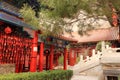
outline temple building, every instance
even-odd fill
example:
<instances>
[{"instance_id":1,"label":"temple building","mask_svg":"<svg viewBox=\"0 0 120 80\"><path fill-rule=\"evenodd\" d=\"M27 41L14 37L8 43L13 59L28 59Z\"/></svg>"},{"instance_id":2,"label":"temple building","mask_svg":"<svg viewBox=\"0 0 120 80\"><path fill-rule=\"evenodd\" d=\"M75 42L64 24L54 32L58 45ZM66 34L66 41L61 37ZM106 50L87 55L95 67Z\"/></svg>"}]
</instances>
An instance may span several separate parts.
<instances>
[{"instance_id":1,"label":"temple building","mask_svg":"<svg viewBox=\"0 0 120 80\"><path fill-rule=\"evenodd\" d=\"M41 31L34 28L35 27L30 25L26 23L25 23L23 19L19 13L19 9L12 5L7 2L10 2L6 0L4 1L0 1L0 64L3 65L10 64L14 65L15 70L13 70L17 73L22 72L33 72L47 70L53 70L55 65L56 67L59 63L58 64L58 59L61 54L64 56L63 63L63 69L66 70L67 68L67 63L68 59L67 54L68 56L68 50L66 47L68 44L77 42L77 40L70 38L69 38L62 36L49 36L45 38L41 39L43 38L39 36L37 36L41 34Z\"/></svg>"},{"instance_id":2,"label":"temple building","mask_svg":"<svg viewBox=\"0 0 120 80\"><path fill-rule=\"evenodd\" d=\"M77 49L77 51L78 53L83 55L86 56L91 56L92 54L92 49L96 49L96 45L101 41L106 41L111 43L111 47L119 47L120 46L119 41L119 33L118 35L119 31L119 28L117 27L111 27L107 28L102 28L95 30L89 31L88 34L90 35L85 35L81 36L76 33L77 32L72 33L76 36L73 37L78 40L78 43L75 43L71 44L72 47Z\"/></svg>"}]
</instances>

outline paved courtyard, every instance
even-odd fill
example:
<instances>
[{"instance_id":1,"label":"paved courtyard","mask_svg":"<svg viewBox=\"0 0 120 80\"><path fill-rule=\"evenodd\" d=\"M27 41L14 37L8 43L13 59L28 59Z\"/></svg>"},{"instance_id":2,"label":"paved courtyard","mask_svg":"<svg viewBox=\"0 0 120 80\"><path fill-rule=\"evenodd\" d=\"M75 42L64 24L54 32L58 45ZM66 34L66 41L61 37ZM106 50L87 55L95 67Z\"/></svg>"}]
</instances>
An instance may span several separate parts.
<instances>
[{"instance_id":1,"label":"paved courtyard","mask_svg":"<svg viewBox=\"0 0 120 80\"><path fill-rule=\"evenodd\" d=\"M72 79L70 80L98 80L98 78L93 76L89 76L77 75L73 75Z\"/></svg>"}]
</instances>

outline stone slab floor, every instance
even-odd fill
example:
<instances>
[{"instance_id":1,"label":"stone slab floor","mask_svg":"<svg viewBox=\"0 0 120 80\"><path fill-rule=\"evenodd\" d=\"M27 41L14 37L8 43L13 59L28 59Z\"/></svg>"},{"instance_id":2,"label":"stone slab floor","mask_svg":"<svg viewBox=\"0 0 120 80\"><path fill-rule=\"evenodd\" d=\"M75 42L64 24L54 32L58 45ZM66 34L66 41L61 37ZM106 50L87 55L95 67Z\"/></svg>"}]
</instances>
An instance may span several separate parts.
<instances>
[{"instance_id":1,"label":"stone slab floor","mask_svg":"<svg viewBox=\"0 0 120 80\"><path fill-rule=\"evenodd\" d=\"M98 80L98 78L94 76L90 76L78 75L72 75L74 76L70 79L73 80Z\"/></svg>"}]
</instances>

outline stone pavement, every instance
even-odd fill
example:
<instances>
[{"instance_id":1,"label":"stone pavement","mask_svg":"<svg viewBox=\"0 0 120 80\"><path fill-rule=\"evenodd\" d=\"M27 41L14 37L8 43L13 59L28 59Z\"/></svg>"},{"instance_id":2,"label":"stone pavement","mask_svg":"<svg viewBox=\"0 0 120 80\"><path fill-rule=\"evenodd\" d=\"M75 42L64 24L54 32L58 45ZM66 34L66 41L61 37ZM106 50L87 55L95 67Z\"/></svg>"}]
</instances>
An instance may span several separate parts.
<instances>
[{"instance_id":1,"label":"stone pavement","mask_svg":"<svg viewBox=\"0 0 120 80\"><path fill-rule=\"evenodd\" d=\"M78 75L72 75L74 76L70 79L73 80L98 80L98 78L94 76L90 76Z\"/></svg>"},{"instance_id":2,"label":"stone pavement","mask_svg":"<svg viewBox=\"0 0 120 80\"><path fill-rule=\"evenodd\" d=\"M87 75L83 73L79 74L77 73L76 75L76 71L74 71L74 73L71 79L72 80L99 80L97 76L85 76ZM68 69L75 70L75 69L77 67L72 66L68 66ZM79 64L78 63L78 65L79 65Z\"/></svg>"}]
</instances>

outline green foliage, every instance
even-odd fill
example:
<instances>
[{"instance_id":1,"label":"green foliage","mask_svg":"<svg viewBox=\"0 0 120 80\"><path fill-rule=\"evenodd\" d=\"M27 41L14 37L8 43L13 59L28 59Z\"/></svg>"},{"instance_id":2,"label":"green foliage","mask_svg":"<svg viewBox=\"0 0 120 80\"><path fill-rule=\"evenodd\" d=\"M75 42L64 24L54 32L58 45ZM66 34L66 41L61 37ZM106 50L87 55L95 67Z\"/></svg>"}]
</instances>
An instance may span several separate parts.
<instances>
[{"instance_id":1,"label":"green foliage","mask_svg":"<svg viewBox=\"0 0 120 80\"><path fill-rule=\"evenodd\" d=\"M54 10L47 10L43 9L51 14L49 15L53 17L58 17L62 18L69 17L70 18L75 16L75 14L76 14L81 10L86 12L90 14L95 14L97 12L98 15L100 12L99 13L100 9L98 5L97 7L97 4L98 0L91 0L93 1L89 0L61 0L63 1L59 0L38 0L40 1L42 5L46 5Z\"/></svg>"},{"instance_id":2,"label":"green foliage","mask_svg":"<svg viewBox=\"0 0 120 80\"><path fill-rule=\"evenodd\" d=\"M25 2L26 4L26 0L12 0L12 2L16 7L21 8L22 7Z\"/></svg>"},{"instance_id":3,"label":"green foliage","mask_svg":"<svg viewBox=\"0 0 120 80\"><path fill-rule=\"evenodd\" d=\"M50 8L52 9L43 9L41 10L41 14L44 14L44 16L47 16L46 21L49 22L50 22L50 24L54 22L59 21L59 24L62 24L63 29L60 29L60 31L65 32L63 31L72 32L70 25L71 26L72 26L72 22L67 22L62 19L65 18L70 18L68 19L72 20L74 19L73 23L76 22L78 22L78 26L77 24L79 30L78 33L80 34L84 34L89 30L93 30L95 25L93 25L91 24L102 18L104 17L100 17L106 15L109 20L111 21L111 16L112 18L111 13L112 13L111 9L109 5L109 0L61 0L63 1L59 0L38 0L40 1L42 5L46 5ZM85 12L83 14L85 15L82 15L87 17L83 19L79 19L79 17L78 17L80 13L80 11L81 11ZM54 28L59 29L56 25L53 24ZM44 23L46 24L42 24L46 26L47 25L45 21ZM94 18L94 20L91 20L90 19L90 18ZM50 32L51 29L49 29L47 32ZM52 30L51 32L53 32L57 30ZM49 24L49 28L51 28L50 26L52 25L50 25ZM88 23L89 22L86 20L90 20L89 23ZM94 22L90 22L90 21L92 21ZM61 23L65 22L64 23L64 24ZM120 2L119 0L118 2ZM45 20L45 17L44 18ZM63 22L60 22L61 21ZM58 23L57 24L58 26Z\"/></svg>"},{"instance_id":4,"label":"green foliage","mask_svg":"<svg viewBox=\"0 0 120 80\"><path fill-rule=\"evenodd\" d=\"M65 17L69 17L73 16L73 14L77 12L79 8L79 7L78 3L79 5L81 0L41 0L39 1L43 4L41 5L46 5L54 10L47 10L50 14L50 16L58 17L62 18L61 17L63 18Z\"/></svg>"},{"instance_id":5,"label":"green foliage","mask_svg":"<svg viewBox=\"0 0 120 80\"><path fill-rule=\"evenodd\" d=\"M101 46L102 41L98 42L95 49L99 51L101 51L102 47L101 49L102 44ZM107 41L106 40L105 45L107 45L111 46L111 43Z\"/></svg>"},{"instance_id":6,"label":"green foliage","mask_svg":"<svg viewBox=\"0 0 120 80\"><path fill-rule=\"evenodd\" d=\"M100 13L107 14L105 13L104 12L105 9L105 12L109 12L110 14L108 7L110 8L109 4L112 4L115 8L116 10L120 11L119 4L120 6L120 1L118 0L36 0L34 1L39 2L41 6L40 7L40 8L46 10L44 11L48 11L54 15L52 16L66 17L70 17L77 13L79 10L83 10L87 12L88 13L96 13L96 11L98 15ZM13 2L12 3L18 7L24 6L22 5L31 1L29 0L9 0ZM38 4L33 4L34 6ZM100 10L103 9L102 11Z\"/></svg>"},{"instance_id":7,"label":"green foliage","mask_svg":"<svg viewBox=\"0 0 120 80\"><path fill-rule=\"evenodd\" d=\"M30 73L26 73L12 74L0 75L0 80L70 80L71 76L72 78L73 72L74 71L68 70L64 71L66 70L53 70L55 71L50 71L40 72Z\"/></svg>"},{"instance_id":8,"label":"green foliage","mask_svg":"<svg viewBox=\"0 0 120 80\"><path fill-rule=\"evenodd\" d=\"M24 19L25 22L33 26L35 27L33 28L38 28L39 24L39 20L36 16L35 18L35 13L33 9L32 11L32 8L26 4L24 4L24 5L20 11L21 14Z\"/></svg>"},{"instance_id":9,"label":"green foliage","mask_svg":"<svg viewBox=\"0 0 120 80\"><path fill-rule=\"evenodd\" d=\"M39 1L40 6L40 10L39 15L38 13L39 18L36 18L35 13L29 6L25 5L24 6L20 11L24 18L26 22L36 27L38 28L36 29L41 29L43 33L43 35L47 36L52 35L62 35L64 31L68 32L72 32L72 24L76 22L78 22L78 26L77 24L79 30L78 32L79 34L83 34L87 32L86 31L94 29L95 24L94 26L95 22L100 19L104 19L107 20L102 16L107 16L108 19L111 23L112 19L112 12L110 4L112 4L112 6L114 6L118 13L120 10L119 6L120 4L120 0L87 0L37 0L38 3ZM79 14L83 14L84 18L82 19L79 18ZM23 5L24 4L24 0L20 0L19 3ZM67 22L63 19L67 19L66 18L71 20ZM83 11L83 13L79 12L82 11ZM14 0L16 1L18 0ZM92 21L91 19L92 17ZM88 22L89 20L89 24Z\"/></svg>"},{"instance_id":10,"label":"green foliage","mask_svg":"<svg viewBox=\"0 0 120 80\"><path fill-rule=\"evenodd\" d=\"M64 21L62 19L58 18L53 18L49 17L49 13L46 12L46 11L42 11L41 10L39 19L40 21L40 26L43 26L39 28L43 31L43 35L47 36L52 35L58 35L63 34L64 28Z\"/></svg>"},{"instance_id":11,"label":"green foliage","mask_svg":"<svg viewBox=\"0 0 120 80\"><path fill-rule=\"evenodd\" d=\"M43 10L42 9L39 15L41 17L37 18L35 15L34 9L33 11L32 8L26 4L21 8L23 9L20 9L20 12L23 17L25 22L33 26L34 26L35 29L43 30L42 31L43 34L41 35L47 36L51 35L55 35L62 34L64 30L63 24L64 24L63 20L59 18L50 18L48 15L50 14L45 11Z\"/></svg>"}]
</instances>

